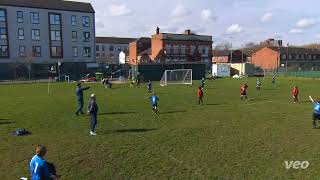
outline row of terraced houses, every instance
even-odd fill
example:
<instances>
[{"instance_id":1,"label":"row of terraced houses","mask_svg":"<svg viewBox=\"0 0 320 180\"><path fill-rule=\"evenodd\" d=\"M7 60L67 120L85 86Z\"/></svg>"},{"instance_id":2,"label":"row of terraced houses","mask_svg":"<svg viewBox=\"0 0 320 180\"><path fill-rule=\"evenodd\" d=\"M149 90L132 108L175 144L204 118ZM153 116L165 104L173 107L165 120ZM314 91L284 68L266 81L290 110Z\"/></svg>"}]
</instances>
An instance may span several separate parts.
<instances>
[{"instance_id":1,"label":"row of terraced houses","mask_svg":"<svg viewBox=\"0 0 320 180\"><path fill-rule=\"evenodd\" d=\"M48 71L49 67L56 66L61 63L63 64L64 72L76 72L77 77L83 72L78 69L84 69L98 63L111 64L119 64L119 55L126 57L124 61L132 66L157 66L166 65L165 69L172 65L183 65L181 66L171 66L183 68L187 65L193 66L200 65L204 68L209 68L212 63L219 63L219 59L228 62L231 57L239 56L239 52L235 51L228 51L222 52L212 51L212 36L204 35L199 35L189 30L180 33L172 33L160 32L159 26L151 37L126 38L110 37L96 37L95 20L95 12L91 4L87 3L59 0L0 0L0 77L3 78L13 73L19 73L19 70L24 68L18 64L28 64L27 68L32 65L33 70L40 73ZM266 69L273 69L281 66L300 65L306 61L313 61L316 65L320 57L320 53L316 50L310 50L302 48L284 48L281 41L279 48L269 47L269 43L274 43L269 40L265 46L267 49L262 48L254 49L245 53L241 52L241 61L249 62Z\"/></svg>"}]
</instances>

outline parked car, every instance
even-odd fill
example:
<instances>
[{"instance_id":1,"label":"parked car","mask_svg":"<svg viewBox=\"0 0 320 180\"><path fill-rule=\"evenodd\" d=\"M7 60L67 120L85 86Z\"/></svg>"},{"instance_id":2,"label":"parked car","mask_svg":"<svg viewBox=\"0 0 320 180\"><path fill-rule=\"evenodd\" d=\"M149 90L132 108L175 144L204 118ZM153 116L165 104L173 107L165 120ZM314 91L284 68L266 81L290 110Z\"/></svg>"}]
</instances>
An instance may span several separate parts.
<instances>
[{"instance_id":1,"label":"parked car","mask_svg":"<svg viewBox=\"0 0 320 180\"><path fill-rule=\"evenodd\" d=\"M82 79L81 77L80 82L97 82L97 80L95 76L95 74L89 74L85 75Z\"/></svg>"}]
</instances>

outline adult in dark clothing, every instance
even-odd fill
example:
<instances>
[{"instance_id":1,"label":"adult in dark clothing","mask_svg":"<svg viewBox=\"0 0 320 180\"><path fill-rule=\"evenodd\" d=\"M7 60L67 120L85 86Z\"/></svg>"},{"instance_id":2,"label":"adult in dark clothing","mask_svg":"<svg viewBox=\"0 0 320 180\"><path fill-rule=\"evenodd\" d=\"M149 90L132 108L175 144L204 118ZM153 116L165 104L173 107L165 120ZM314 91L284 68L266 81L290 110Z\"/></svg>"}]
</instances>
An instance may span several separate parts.
<instances>
[{"instance_id":1,"label":"adult in dark clothing","mask_svg":"<svg viewBox=\"0 0 320 180\"><path fill-rule=\"evenodd\" d=\"M86 87L82 88L81 85L81 83L78 83L77 86L76 91L76 95L78 103L78 108L75 114L76 114L78 117L79 113L84 114L83 109L82 111L84 104L83 91L90 89L90 87Z\"/></svg>"},{"instance_id":2,"label":"adult in dark clothing","mask_svg":"<svg viewBox=\"0 0 320 180\"><path fill-rule=\"evenodd\" d=\"M91 135L95 136L96 134L97 117L98 110L98 106L96 102L96 95L94 94L92 94L91 97L88 107L88 113L90 113L90 135Z\"/></svg>"}]
</instances>

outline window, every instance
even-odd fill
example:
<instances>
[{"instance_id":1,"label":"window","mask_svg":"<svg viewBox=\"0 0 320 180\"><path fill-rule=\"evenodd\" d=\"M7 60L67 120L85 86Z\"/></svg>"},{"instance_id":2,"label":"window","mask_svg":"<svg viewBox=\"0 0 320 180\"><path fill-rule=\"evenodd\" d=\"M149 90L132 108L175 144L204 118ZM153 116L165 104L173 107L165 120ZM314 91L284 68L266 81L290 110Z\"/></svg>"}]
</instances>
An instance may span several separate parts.
<instances>
[{"instance_id":1,"label":"window","mask_svg":"<svg viewBox=\"0 0 320 180\"><path fill-rule=\"evenodd\" d=\"M96 45L96 51L99 51L99 45Z\"/></svg>"},{"instance_id":2,"label":"window","mask_svg":"<svg viewBox=\"0 0 320 180\"><path fill-rule=\"evenodd\" d=\"M209 47L205 47L205 55L208 55L209 53ZM208 61L209 61L209 60L208 59Z\"/></svg>"},{"instance_id":3,"label":"window","mask_svg":"<svg viewBox=\"0 0 320 180\"><path fill-rule=\"evenodd\" d=\"M190 53L193 54L195 53L196 47L195 46L191 46L191 50Z\"/></svg>"},{"instance_id":4,"label":"window","mask_svg":"<svg viewBox=\"0 0 320 180\"><path fill-rule=\"evenodd\" d=\"M32 29L32 40L34 40L39 41L40 39L40 30L38 29Z\"/></svg>"},{"instance_id":5,"label":"window","mask_svg":"<svg viewBox=\"0 0 320 180\"><path fill-rule=\"evenodd\" d=\"M315 55L313 55L313 60L316 60L317 58L317 56Z\"/></svg>"},{"instance_id":6,"label":"window","mask_svg":"<svg viewBox=\"0 0 320 180\"><path fill-rule=\"evenodd\" d=\"M282 54L281 57L281 59L287 59L287 55L286 54Z\"/></svg>"},{"instance_id":7,"label":"window","mask_svg":"<svg viewBox=\"0 0 320 180\"><path fill-rule=\"evenodd\" d=\"M83 27L90 27L90 17L86 16L83 16L82 19Z\"/></svg>"},{"instance_id":8,"label":"window","mask_svg":"<svg viewBox=\"0 0 320 180\"><path fill-rule=\"evenodd\" d=\"M71 24L72 26L76 26L77 24L77 19L75 15L72 15L71 18Z\"/></svg>"},{"instance_id":9,"label":"window","mask_svg":"<svg viewBox=\"0 0 320 180\"><path fill-rule=\"evenodd\" d=\"M0 10L0 22L6 22L6 14L5 10Z\"/></svg>"},{"instance_id":10,"label":"window","mask_svg":"<svg viewBox=\"0 0 320 180\"><path fill-rule=\"evenodd\" d=\"M31 19L31 23L34 24L39 24L39 22L40 18L39 13L33 12L30 13Z\"/></svg>"},{"instance_id":11,"label":"window","mask_svg":"<svg viewBox=\"0 0 320 180\"><path fill-rule=\"evenodd\" d=\"M20 45L19 48L19 56L21 57L25 57L26 55L25 50L25 46Z\"/></svg>"},{"instance_id":12,"label":"window","mask_svg":"<svg viewBox=\"0 0 320 180\"><path fill-rule=\"evenodd\" d=\"M19 23L23 23L23 12L21 11L17 11L17 22Z\"/></svg>"},{"instance_id":13,"label":"window","mask_svg":"<svg viewBox=\"0 0 320 180\"><path fill-rule=\"evenodd\" d=\"M49 15L50 17L50 25L60 25L61 23L61 19L59 14L51 14Z\"/></svg>"},{"instance_id":14,"label":"window","mask_svg":"<svg viewBox=\"0 0 320 180\"><path fill-rule=\"evenodd\" d=\"M24 34L24 29L20 28L18 30L18 39L20 40L24 40L25 39Z\"/></svg>"},{"instance_id":15,"label":"window","mask_svg":"<svg viewBox=\"0 0 320 180\"><path fill-rule=\"evenodd\" d=\"M50 34L51 34L51 41L61 41L61 31L57 30L52 30Z\"/></svg>"},{"instance_id":16,"label":"window","mask_svg":"<svg viewBox=\"0 0 320 180\"><path fill-rule=\"evenodd\" d=\"M96 53L96 58L100 58L100 54L98 53Z\"/></svg>"},{"instance_id":17,"label":"window","mask_svg":"<svg viewBox=\"0 0 320 180\"><path fill-rule=\"evenodd\" d=\"M171 54L171 46L170 45L166 45L165 47L166 51L165 49L166 53L167 54Z\"/></svg>"},{"instance_id":18,"label":"window","mask_svg":"<svg viewBox=\"0 0 320 180\"><path fill-rule=\"evenodd\" d=\"M86 42L89 42L90 40L90 32L85 32L83 33L84 37L84 41Z\"/></svg>"},{"instance_id":19,"label":"window","mask_svg":"<svg viewBox=\"0 0 320 180\"><path fill-rule=\"evenodd\" d=\"M122 51L122 48L119 44L118 47L118 51Z\"/></svg>"},{"instance_id":20,"label":"window","mask_svg":"<svg viewBox=\"0 0 320 180\"><path fill-rule=\"evenodd\" d=\"M179 46L178 45L174 45L173 47L174 51L173 53L175 54L179 54L178 53Z\"/></svg>"},{"instance_id":21,"label":"window","mask_svg":"<svg viewBox=\"0 0 320 180\"><path fill-rule=\"evenodd\" d=\"M109 51L114 51L114 46L112 45L109 46Z\"/></svg>"},{"instance_id":22,"label":"window","mask_svg":"<svg viewBox=\"0 0 320 180\"><path fill-rule=\"evenodd\" d=\"M72 42L76 42L77 40L77 31L72 31Z\"/></svg>"},{"instance_id":23,"label":"window","mask_svg":"<svg viewBox=\"0 0 320 180\"><path fill-rule=\"evenodd\" d=\"M8 46L6 45L1 45L0 48L0 57L8 57Z\"/></svg>"},{"instance_id":24,"label":"window","mask_svg":"<svg viewBox=\"0 0 320 180\"><path fill-rule=\"evenodd\" d=\"M202 49L202 55L206 55L206 52L205 47L200 48Z\"/></svg>"},{"instance_id":25,"label":"window","mask_svg":"<svg viewBox=\"0 0 320 180\"><path fill-rule=\"evenodd\" d=\"M186 52L186 47L187 46L183 45L181 47L181 54L183 54L183 56Z\"/></svg>"},{"instance_id":26,"label":"window","mask_svg":"<svg viewBox=\"0 0 320 180\"><path fill-rule=\"evenodd\" d=\"M61 46L52 46L51 49L51 56L54 57L62 57L62 50Z\"/></svg>"},{"instance_id":27,"label":"window","mask_svg":"<svg viewBox=\"0 0 320 180\"><path fill-rule=\"evenodd\" d=\"M76 47L71 48L73 49L73 57L78 57L78 48Z\"/></svg>"},{"instance_id":28,"label":"window","mask_svg":"<svg viewBox=\"0 0 320 180\"><path fill-rule=\"evenodd\" d=\"M91 48L89 47L84 47L84 57L91 57Z\"/></svg>"},{"instance_id":29,"label":"window","mask_svg":"<svg viewBox=\"0 0 320 180\"><path fill-rule=\"evenodd\" d=\"M128 47L126 46L124 46L124 50L127 51L128 51Z\"/></svg>"},{"instance_id":30,"label":"window","mask_svg":"<svg viewBox=\"0 0 320 180\"><path fill-rule=\"evenodd\" d=\"M33 51L32 49L33 55L33 57L41 57L41 46L33 46Z\"/></svg>"},{"instance_id":31,"label":"window","mask_svg":"<svg viewBox=\"0 0 320 180\"><path fill-rule=\"evenodd\" d=\"M102 51L105 51L105 47L106 46L102 45Z\"/></svg>"},{"instance_id":32,"label":"window","mask_svg":"<svg viewBox=\"0 0 320 180\"><path fill-rule=\"evenodd\" d=\"M0 30L0 39L5 40L7 39L7 33L6 28L1 27Z\"/></svg>"}]
</instances>

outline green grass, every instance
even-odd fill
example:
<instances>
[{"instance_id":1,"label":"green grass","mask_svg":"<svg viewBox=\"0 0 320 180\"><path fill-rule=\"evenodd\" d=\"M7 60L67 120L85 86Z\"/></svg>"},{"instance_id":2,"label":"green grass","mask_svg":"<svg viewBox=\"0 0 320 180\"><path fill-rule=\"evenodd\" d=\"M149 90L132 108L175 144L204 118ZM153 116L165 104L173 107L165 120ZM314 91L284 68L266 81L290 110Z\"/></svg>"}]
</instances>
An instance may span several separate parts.
<instances>
[{"instance_id":1,"label":"green grass","mask_svg":"<svg viewBox=\"0 0 320 180\"><path fill-rule=\"evenodd\" d=\"M152 114L146 91L145 84L140 88L130 88L124 85L116 85L114 89L105 89L99 84L91 85L92 89L85 93L86 101L91 93L96 93L100 112L97 129L98 137L89 137L89 116L76 117L74 113L76 106L74 94L76 84L51 84L51 95L47 94L47 84L19 85L8 85L0 86L0 101L1 105L0 124L0 179L17 179L23 176L29 176L28 166L37 144L45 144L49 150L46 159L50 162L54 162L63 179L221 179L318 179L319 175L320 160L319 156L320 148L318 142L320 130L311 128L312 105L308 100L307 95L319 95L319 81L308 79L279 79L277 87L271 87L271 78L261 82L263 86L261 93L255 90L255 78L248 79L250 101L242 103L239 99L239 92L240 84L247 80L239 79L221 79L214 81L207 81L205 92L205 106L196 106L196 93L198 82L193 86L175 86L161 87L154 83L155 88L160 98L158 115ZM284 161L298 160L311 162L309 168L305 170L286 170ZM293 104L291 98L291 90L294 84L298 85L300 89L300 104ZM18 128L25 128L33 133L24 137L14 137L7 134Z\"/></svg>"}]
</instances>

